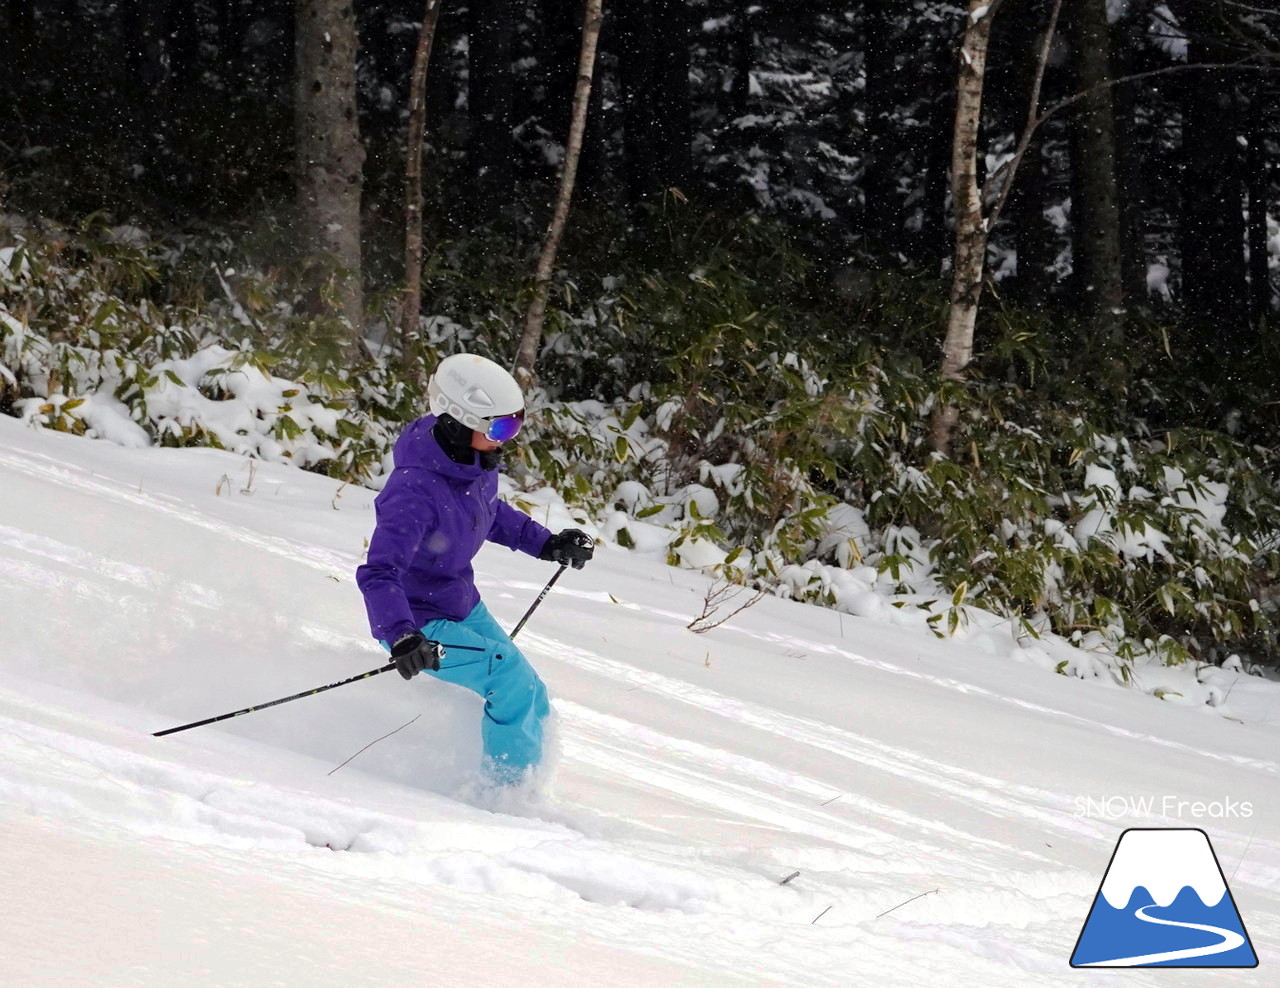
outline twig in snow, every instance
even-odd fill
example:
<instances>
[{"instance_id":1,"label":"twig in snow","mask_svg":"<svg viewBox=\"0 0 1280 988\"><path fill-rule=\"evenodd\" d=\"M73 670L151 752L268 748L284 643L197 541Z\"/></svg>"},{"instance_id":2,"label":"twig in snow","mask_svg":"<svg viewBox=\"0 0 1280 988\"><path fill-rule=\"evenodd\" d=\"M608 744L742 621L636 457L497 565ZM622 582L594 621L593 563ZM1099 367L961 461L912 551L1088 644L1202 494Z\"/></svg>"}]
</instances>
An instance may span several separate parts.
<instances>
[{"instance_id":1,"label":"twig in snow","mask_svg":"<svg viewBox=\"0 0 1280 988\"><path fill-rule=\"evenodd\" d=\"M786 885L799 876L802 873L798 870L793 872L778 882L779 885Z\"/></svg>"},{"instance_id":2,"label":"twig in snow","mask_svg":"<svg viewBox=\"0 0 1280 988\"><path fill-rule=\"evenodd\" d=\"M353 760L359 755L375 744L391 736L409 726L422 716L419 714L405 724L389 733L367 744L354 754L326 774L330 776Z\"/></svg>"},{"instance_id":3,"label":"twig in snow","mask_svg":"<svg viewBox=\"0 0 1280 988\"><path fill-rule=\"evenodd\" d=\"M752 589L735 583L725 576L718 576L709 586L705 594L702 613L693 619L686 627L696 633L703 633L723 624L738 614L757 603L768 593L767 589ZM746 601L724 616L718 616L720 609L738 599L745 591L748 595Z\"/></svg>"},{"instance_id":4,"label":"twig in snow","mask_svg":"<svg viewBox=\"0 0 1280 988\"><path fill-rule=\"evenodd\" d=\"M829 804L840 798L845 794L839 792L837 795L832 797L826 801L820 804L820 806L824 807Z\"/></svg>"},{"instance_id":5,"label":"twig in snow","mask_svg":"<svg viewBox=\"0 0 1280 988\"><path fill-rule=\"evenodd\" d=\"M833 907L832 905L823 910L819 915L812 920L810 925L816 924L819 919L826 915Z\"/></svg>"},{"instance_id":6,"label":"twig in snow","mask_svg":"<svg viewBox=\"0 0 1280 988\"><path fill-rule=\"evenodd\" d=\"M940 889L935 889L923 892L910 898L875 917L878 919L915 900L928 895L938 893Z\"/></svg>"}]
</instances>

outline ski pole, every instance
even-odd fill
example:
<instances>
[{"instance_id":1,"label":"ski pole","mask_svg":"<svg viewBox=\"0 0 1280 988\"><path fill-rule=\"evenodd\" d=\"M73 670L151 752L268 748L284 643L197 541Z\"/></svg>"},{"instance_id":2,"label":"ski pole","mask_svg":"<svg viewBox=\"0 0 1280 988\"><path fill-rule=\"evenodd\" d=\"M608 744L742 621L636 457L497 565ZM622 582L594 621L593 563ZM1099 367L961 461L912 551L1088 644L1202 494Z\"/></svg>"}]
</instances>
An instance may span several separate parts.
<instances>
[{"instance_id":1,"label":"ski pole","mask_svg":"<svg viewBox=\"0 0 1280 988\"><path fill-rule=\"evenodd\" d=\"M375 676L395 669L397 665L393 662L383 666L338 682L232 712L153 733L153 737L162 737L190 729L215 723L330 690ZM510 638L514 638L549 592L568 566L562 564L560 569L556 572L510 634ZM445 650L454 649L472 651L484 651L482 647L444 644Z\"/></svg>"},{"instance_id":2,"label":"ski pole","mask_svg":"<svg viewBox=\"0 0 1280 988\"><path fill-rule=\"evenodd\" d=\"M567 568L567 564L561 564L561 566L548 582L539 595L520 620L508 637L514 639L533 613L548 594L557 581Z\"/></svg>"},{"instance_id":3,"label":"ski pole","mask_svg":"<svg viewBox=\"0 0 1280 988\"><path fill-rule=\"evenodd\" d=\"M194 728L222 721L319 693L375 676L395 669L397 665L393 662L386 665L338 682L232 712L153 733L153 737L161 737ZM446 649L456 649L474 651L485 651L481 647L458 645L444 645Z\"/></svg>"}]
</instances>

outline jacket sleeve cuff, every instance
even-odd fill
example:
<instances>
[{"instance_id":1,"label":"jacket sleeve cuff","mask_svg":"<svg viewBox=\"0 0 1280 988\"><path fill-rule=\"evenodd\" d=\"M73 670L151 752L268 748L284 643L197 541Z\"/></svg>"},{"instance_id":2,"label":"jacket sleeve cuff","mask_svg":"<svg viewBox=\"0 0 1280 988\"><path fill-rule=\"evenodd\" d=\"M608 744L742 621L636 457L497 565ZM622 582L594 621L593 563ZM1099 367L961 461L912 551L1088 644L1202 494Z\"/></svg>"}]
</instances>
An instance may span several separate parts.
<instances>
[{"instance_id":1,"label":"jacket sleeve cuff","mask_svg":"<svg viewBox=\"0 0 1280 988\"><path fill-rule=\"evenodd\" d=\"M389 649L399 641L409 635L414 634L420 634L420 629L408 624L404 624L396 626L389 631L383 640Z\"/></svg>"},{"instance_id":2,"label":"jacket sleeve cuff","mask_svg":"<svg viewBox=\"0 0 1280 988\"><path fill-rule=\"evenodd\" d=\"M523 551L536 558L540 558L543 549L551 537L552 533L544 527L538 525L537 529L533 531L530 537L526 539L526 544L521 547Z\"/></svg>"}]
</instances>

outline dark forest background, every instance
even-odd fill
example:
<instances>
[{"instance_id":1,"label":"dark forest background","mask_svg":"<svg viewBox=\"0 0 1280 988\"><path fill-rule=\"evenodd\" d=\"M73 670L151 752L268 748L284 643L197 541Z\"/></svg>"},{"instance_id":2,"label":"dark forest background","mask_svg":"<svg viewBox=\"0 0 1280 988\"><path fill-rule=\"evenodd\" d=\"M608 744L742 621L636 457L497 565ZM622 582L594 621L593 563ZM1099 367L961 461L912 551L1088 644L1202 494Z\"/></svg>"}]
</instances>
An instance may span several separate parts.
<instances>
[{"instance_id":1,"label":"dark forest background","mask_svg":"<svg viewBox=\"0 0 1280 988\"><path fill-rule=\"evenodd\" d=\"M920 0L891 2L650 0L608 7L577 200L585 211L617 211L639 226L675 192L709 209L776 216L833 274L889 270L937 274L948 255L948 174L956 53L963 20L956 5ZM1027 157L996 238L996 276L1011 299L1075 315L1098 279L1115 278L1126 312L1151 312L1200 327L1203 359L1248 361L1277 313L1276 229L1266 218L1276 204L1280 122L1276 62L1280 19L1265 4L1215 0L1068 0L1046 79L1047 106L1100 81L1196 63L1236 66L1156 75L1109 87L1115 126L1098 135L1078 105L1044 123ZM244 223L283 209L291 195L294 7L283 0L5 0L0 28L0 164L8 207L70 218L103 209L137 222ZM436 241L501 231L516 252L544 221L568 122L581 10L572 0L473 0L444 4L428 87L428 220ZM392 231L399 222L408 78L422 4L357 1L359 128L366 151L364 208L372 285L394 276ZM995 25L986 106L990 154L1008 149L1025 118L1035 47L1048 4L1009 0ZM1091 209L1098 155L1113 164L1119 211ZM1103 62L1081 22L1106 13ZM1115 242L1118 255L1097 257L1099 246Z\"/></svg>"}]
</instances>

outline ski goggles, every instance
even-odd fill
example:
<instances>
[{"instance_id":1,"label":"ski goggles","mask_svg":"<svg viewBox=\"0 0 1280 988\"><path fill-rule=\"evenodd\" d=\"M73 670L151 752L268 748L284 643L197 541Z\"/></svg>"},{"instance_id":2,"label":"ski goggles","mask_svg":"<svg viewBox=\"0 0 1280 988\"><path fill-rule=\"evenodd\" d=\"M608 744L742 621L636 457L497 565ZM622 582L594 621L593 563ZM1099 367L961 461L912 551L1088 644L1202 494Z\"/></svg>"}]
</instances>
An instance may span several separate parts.
<instances>
[{"instance_id":1,"label":"ski goggles","mask_svg":"<svg viewBox=\"0 0 1280 988\"><path fill-rule=\"evenodd\" d=\"M522 410L513 414L493 417L481 421L487 421L488 425L484 433L487 439L494 442L504 443L514 438L521 431L526 413Z\"/></svg>"}]
</instances>

